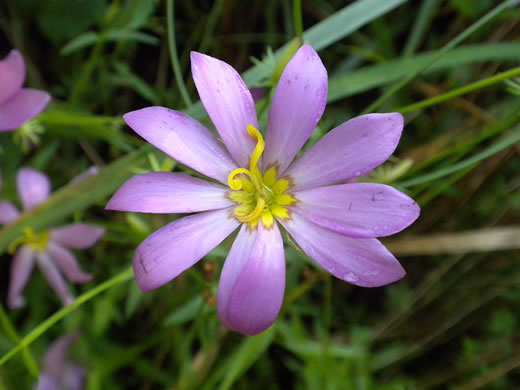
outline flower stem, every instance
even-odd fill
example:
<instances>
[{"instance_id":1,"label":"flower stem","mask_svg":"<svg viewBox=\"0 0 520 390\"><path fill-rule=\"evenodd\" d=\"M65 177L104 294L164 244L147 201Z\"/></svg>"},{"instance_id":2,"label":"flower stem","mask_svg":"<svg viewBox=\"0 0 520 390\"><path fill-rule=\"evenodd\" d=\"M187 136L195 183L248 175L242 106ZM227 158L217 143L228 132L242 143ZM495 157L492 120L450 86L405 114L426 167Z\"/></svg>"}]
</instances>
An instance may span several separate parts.
<instances>
[{"instance_id":1,"label":"flower stem","mask_svg":"<svg viewBox=\"0 0 520 390\"><path fill-rule=\"evenodd\" d=\"M121 283L128 281L133 276L133 269L130 267L110 279L79 296L74 302L55 313L26 335L24 338L20 340L17 346L12 349L0 359L0 367L8 361L21 350L28 347L33 342L59 321L64 318L70 313L81 305L103 292Z\"/></svg>"},{"instance_id":2,"label":"flower stem","mask_svg":"<svg viewBox=\"0 0 520 390\"><path fill-rule=\"evenodd\" d=\"M192 103L183 80L181 69L178 58L178 53L177 53L175 37L174 18L174 0L167 0L167 16L168 38L168 42L171 61L176 82L179 89L182 97L186 106L189 108L191 107Z\"/></svg>"},{"instance_id":3,"label":"flower stem","mask_svg":"<svg viewBox=\"0 0 520 390\"><path fill-rule=\"evenodd\" d=\"M293 0L293 20L295 32L296 36L300 38L303 43L303 28L302 13L301 0Z\"/></svg>"},{"instance_id":4,"label":"flower stem","mask_svg":"<svg viewBox=\"0 0 520 390\"><path fill-rule=\"evenodd\" d=\"M518 67L513 69L473 83L464 86L434 97L401 108L395 111L404 113L431 106L454 98L459 96L494 84L520 75L520 67Z\"/></svg>"},{"instance_id":5,"label":"flower stem","mask_svg":"<svg viewBox=\"0 0 520 390\"><path fill-rule=\"evenodd\" d=\"M2 328L6 335L8 335L14 343L19 343L21 339L14 327L10 321L2 305L0 303L0 323ZM31 353L28 348L24 347L23 350L23 358L27 369L30 374L35 378L37 378L39 374L38 366Z\"/></svg>"}]
</instances>

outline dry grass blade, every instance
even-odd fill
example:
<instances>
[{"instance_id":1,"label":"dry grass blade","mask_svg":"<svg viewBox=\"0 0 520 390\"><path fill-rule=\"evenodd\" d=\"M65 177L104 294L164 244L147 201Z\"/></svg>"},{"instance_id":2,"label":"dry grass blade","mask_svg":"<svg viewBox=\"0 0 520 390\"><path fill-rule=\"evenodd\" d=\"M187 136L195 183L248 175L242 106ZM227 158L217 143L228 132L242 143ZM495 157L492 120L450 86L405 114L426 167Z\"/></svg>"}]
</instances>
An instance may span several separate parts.
<instances>
[{"instance_id":1,"label":"dry grass blade","mask_svg":"<svg viewBox=\"0 0 520 390\"><path fill-rule=\"evenodd\" d=\"M487 252L501 250L505 250L520 249L520 226L511 226L509 227L502 227L453 233L433 234L429 235L411 236L403 239L385 240L384 243L390 251L398 256L430 255L449 254L461 254L479 252Z\"/></svg>"}]
</instances>

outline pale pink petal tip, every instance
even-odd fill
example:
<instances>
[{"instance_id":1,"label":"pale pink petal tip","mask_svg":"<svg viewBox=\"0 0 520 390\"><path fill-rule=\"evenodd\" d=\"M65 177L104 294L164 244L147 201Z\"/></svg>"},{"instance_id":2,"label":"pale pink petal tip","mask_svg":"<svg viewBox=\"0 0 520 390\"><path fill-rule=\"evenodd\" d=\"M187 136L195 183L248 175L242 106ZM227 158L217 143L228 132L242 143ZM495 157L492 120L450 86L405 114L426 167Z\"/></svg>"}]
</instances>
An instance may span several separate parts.
<instances>
[{"instance_id":1,"label":"pale pink petal tip","mask_svg":"<svg viewBox=\"0 0 520 390\"><path fill-rule=\"evenodd\" d=\"M207 176L217 180L227 185L227 178L230 172L237 167L223 146L211 132L199 122L184 113L157 106L133 111L123 115L124 120L133 130L147 141L179 162Z\"/></svg>"},{"instance_id":2,"label":"pale pink petal tip","mask_svg":"<svg viewBox=\"0 0 520 390\"><path fill-rule=\"evenodd\" d=\"M247 127L251 124L258 129L256 112L252 95L235 69L223 61L197 52L191 52L191 66L193 79L200 97L201 101L226 147L236 163L242 167L246 167L255 145L254 141L247 132Z\"/></svg>"},{"instance_id":3,"label":"pale pink petal tip","mask_svg":"<svg viewBox=\"0 0 520 390\"><path fill-rule=\"evenodd\" d=\"M37 252L36 255L37 263L40 270L46 279L50 286L55 292L58 295L64 306L70 305L74 301L74 297L70 294L64 279L54 262L49 256L48 252Z\"/></svg>"},{"instance_id":4,"label":"pale pink petal tip","mask_svg":"<svg viewBox=\"0 0 520 390\"><path fill-rule=\"evenodd\" d=\"M289 167L286 173L293 181L293 190L300 190L314 188L343 182L364 175L387 160L397 147L403 128L403 116L399 113L376 113L360 116L352 119L335 128L328 133Z\"/></svg>"},{"instance_id":5,"label":"pale pink petal tip","mask_svg":"<svg viewBox=\"0 0 520 390\"><path fill-rule=\"evenodd\" d=\"M405 194L388 185L372 183L352 183L341 185L329 186L294 192L294 196L300 201L294 208L309 221L326 228L352 237L369 238L388 236L400 232L414 222L420 214L420 209L416 202Z\"/></svg>"},{"instance_id":6,"label":"pale pink petal tip","mask_svg":"<svg viewBox=\"0 0 520 390\"><path fill-rule=\"evenodd\" d=\"M12 202L8 201L0 201L0 225L6 225L11 223L15 221L19 216L19 212Z\"/></svg>"},{"instance_id":7,"label":"pale pink petal tip","mask_svg":"<svg viewBox=\"0 0 520 390\"><path fill-rule=\"evenodd\" d=\"M248 335L255 335L269 328L277 318L283 302L285 283L285 264L283 242L276 224L269 230L265 229L259 224L258 233L249 231L243 226L226 260L220 279L217 301L217 308L220 319L223 325L235 331Z\"/></svg>"},{"instance_id":8,"label":"pale pink petal tip","mask_svg":"<svg viewBox=\"0 0 520 390\"><path fill-rule=\"evenodd\" d=\"M65 275L71 282L80 283L84 283L88 282L92 279L92 275L82 271L76 258L73 253L69 250L51 241L49 242L47 250L52 257L56 264Z\"/></svg>"},{"instance_id":9,"label":"pale pink petal tip","mask_svg":"<svg viewBox=\"0 0 520 390\"><path fill-rule=\"evenodd\" d=\"M47 92L38 90L23 88L15 95L0 106L0 131L10 131L15 130L23 125L27 121L33 118L42 112L49 102L51 98Z\"/></svg>"},{"instance_id":10,"label":"pale pink petal tip","mask_svg":"<svg viewBox=\"0 0 520 390\"><path fill-rule=\"evenodd\" d=\"M275 91L269 113L266 138L265 152L263 158L264 169L274 164L278 166L278 172L282 174L305 143L317 125L325 109L328 90L328 78L326 69L318 55L310 45L303 45L285 67Z\"/></svg>"},{"instance_id":11,"label":"pale pink petal tip","mask_svg":"<svg viewBox=\"0 0 520 390\"><path fill-rule=\"evenodd\" d=\"M349 283L363 287L377 287L392 283L404 277L406 272L395 257L375 238L353 238L327 229L310 222L294 211L291 221L281 221L282 224L308 256L332 275Z\"/></svg>"},{"instance_id":12,"label":"pale pink petal tip","mask_svg":"<svg viewBox=\"0 0 520 390\"><path fill-rule=\"evenodd\" d=\"M6 58L0 61L0 84L2 87L0 90L0 105L4 103L18 92L22 87L25 80L25 63L22 54L17 50L13 49Z\"/></svg>"},{"instance_id":13,"label":"pale pink petal tip","mask_svg":"<svg viewBox=\"0 0 520 390\"><path fill-rule=\"evenodd\" d=\"M104 228L83 223L77 223L75 224L67 225L51 230L51 240L70 249L85 249L92 246L106 233Z\"/></svg>"},{"instance_id":14,"label":"pale pink petal tip","mask_svg":"<svg viewBox=\"0 0 520 390\"><path fill-rule=\"evenodd\" d=\"M51 189L49 178L44 174L38 171L28 168L23 168L18 172L17 179L17 190L24 209L26 211L31 209L48 199L50 195Z\"/></svg>"},{"instance_id":15,"label":"pale pink petal tip","mask_svg":"<svg viewBox=\"0 0 520 390\"><path fill-rule=\"evenodd\" d=\"M11 263L10 276L8 290L8 295L7 299L8 307L12 309L20 308L25 305L25 300L22 293L32 272L34 264L34 253L28 246L24 245L17 252Z\"/></svg>"}]
</instances>

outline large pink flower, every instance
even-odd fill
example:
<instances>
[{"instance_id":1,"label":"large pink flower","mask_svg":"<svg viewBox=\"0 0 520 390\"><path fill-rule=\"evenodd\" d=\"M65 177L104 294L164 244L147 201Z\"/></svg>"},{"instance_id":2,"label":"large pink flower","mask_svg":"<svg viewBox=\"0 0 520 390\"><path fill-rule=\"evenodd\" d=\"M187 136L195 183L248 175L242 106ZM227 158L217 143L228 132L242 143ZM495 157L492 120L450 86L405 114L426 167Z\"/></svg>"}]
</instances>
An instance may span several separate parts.
<instances>
[{"instance_id":1,"label":"large pink flower","mask_svg":"<svg viewBox=\"0 0 520 390\"><path fill-rule=\"evenodd\" d=\"M24 60L20 52L13 49L5 59L0 61L0 132L15 130L21 126L25 122L31 119L37 115L43 110L50 100L50 95L46 92L38 90L23 88L25 80L26 69Z\"/></svg>"},{"instance_id":2,"label":"large pink flower","mask_svg":"<svg viewBox=\"0 0 520 390\"><path fill-rule=\"evenodd\" d=\"M201 99L224 144L201 124L183 113L160 107L151 107L128 113L124 117L127 124L146 140L175 159L219 183L211 182L177 173L151 173L134 176L119 189L107 205L107 209L151 213L199 213L176 220L155 232L138 246L133 261L135 275L141 290L152 290L170 281L197 262L240 225L240 230L225 262L220 280L217 303L219 317L226 327L250 335L264 331L276 319L282 304L285 285L285 265L283 243L278 224L285 228L308 256L334 276L359 286L374 287L391 283L403 277L405 272L397 260L375 237L391 235L409 226L419 215L419 207L411 198L389 186L369 183L338 184L364 174L384 162L396 149L403 127L403 118L399 113L367 115L355 118L332 130L307 152L293 162L321 118L327 99L327 73L318 55L309 45L304 45L295 55L285 68L275 92L269 114L265 143L259 130L253 99L237 72L229 64L197 52L191 55L193 77Z\"/></svg>"},{"instance_id":3,"label":"large pink flower","mask_svg":"<svg viewBox=\"0 0 520 390\"><path fill-rule=\"evenodd\" d=\"M19 308L25 306L25 300L22 293L27 283L35 263L36 263L51 286L61 299L64 305L70 304L75 299L70 295L62 274L64 274L71 282L84 283L92 279L91 275L82 271L71 249L86 249L95 244L104 235L104 229L84 223L76 223L41 232L35 232L31 229L26 229L23 236L10 245L10 250L15 253L11 267L7 303L10 308ZM50 195L51 186L48 177L42 173L28 168L22 168L17 174L17 189L24 211L30 210L46 200ZM18 219L20 215L14 204L9 201L0 201L0 225L7 225Z\"/></svg>"}]
</instances>

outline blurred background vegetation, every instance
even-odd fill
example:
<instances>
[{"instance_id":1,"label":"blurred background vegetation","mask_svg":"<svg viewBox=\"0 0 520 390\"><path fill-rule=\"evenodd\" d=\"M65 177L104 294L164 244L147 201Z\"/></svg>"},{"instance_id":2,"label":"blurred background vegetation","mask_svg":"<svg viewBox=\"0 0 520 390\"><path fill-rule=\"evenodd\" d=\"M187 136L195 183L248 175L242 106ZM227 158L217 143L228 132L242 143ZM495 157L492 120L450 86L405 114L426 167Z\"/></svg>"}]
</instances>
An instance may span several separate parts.
<instances>
[{"instance_id":1,"label":"blurred background vegetation","mask_svg":"<svg viewBox=\"0 0 520 390\"><path fill-rule=\"evenodd\" d=\"M23 53L28 67L28 85L51 92L54 102L37 118L42 130L36 143L24 132L0 134L0 165L4 179L2 197L16 201L15 173L22 166L30 166L49 174L55 191L93 164L102 167L100 174L58 192L37 212L28 212L21 221L0 231L0 270L2 310L0 314L0 389L29 389L36 380L40 361L47 346L62 334L80 329L83 335L70 354L88 370L87 389L496 389L520 389L519 307L520 303L520 125L520 70L520 10L515 1L471 0L294 0L141 1L137 0L3 0L0 5L0 57L16 47ZM175 217L104 212L107 198L133 173L159 170L190 171L148 146L122 123L122 113L155 104L185 111L212 127L201 106L190 75L189 52L194 49L227 61L243 74L248 87L272 88L286 45L301 33L320 53L329 74L329 103L323 118L307 146L313 144L331 128L363 112L403 112L407 123L395 156L367 180L392 184L417 199L423 211L415 225L398 235L383 241L408 270L406 278L386 288L364 289L333 279L287 241L287 274L286 303L273 328L252 338L223 330L215 313L215 294L222 264L230 245L229 239L173 282L153 292L142 295L128 269L134 249L147 235ZM27 307L13 312L4 308L10 261L6 248L26 225L39 229L74 220L100 224L108 230L103 240L89 251L77 253L85 269L95 275L93 282L71 287L80 300L65 310L39 273L34 273L25 292ZM258 101L261 127L265 129L267 100ZM5 357L24 336L29 348Z\"/></svg>"}]
</instances>

